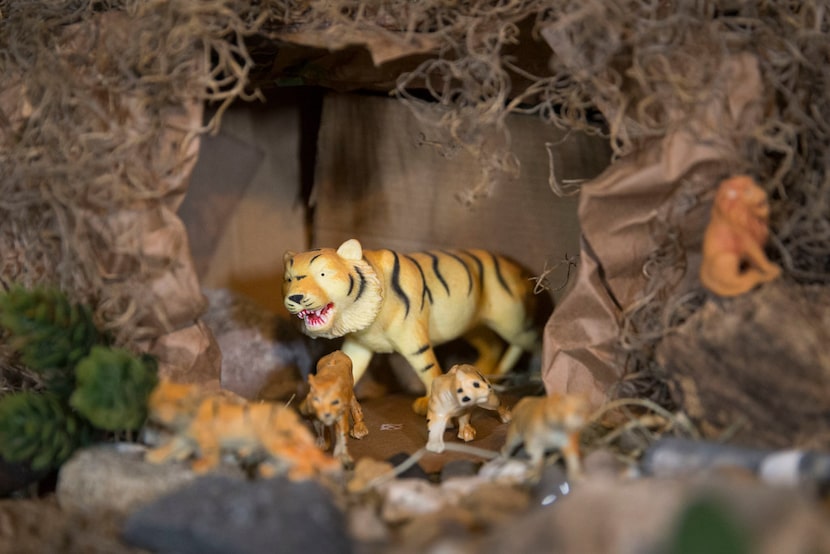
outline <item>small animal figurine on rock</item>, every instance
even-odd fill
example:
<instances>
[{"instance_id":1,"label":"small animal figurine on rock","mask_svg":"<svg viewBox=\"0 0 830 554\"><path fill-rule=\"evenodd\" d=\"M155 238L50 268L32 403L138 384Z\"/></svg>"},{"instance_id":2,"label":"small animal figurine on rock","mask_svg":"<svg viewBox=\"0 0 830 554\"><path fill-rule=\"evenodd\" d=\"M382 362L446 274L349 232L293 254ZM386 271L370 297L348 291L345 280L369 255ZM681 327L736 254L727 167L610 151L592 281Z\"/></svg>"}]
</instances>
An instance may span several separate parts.
<instances>
[{"instance_id":1,"label":"small animal figurine on rock","mask_svg":"<svg viewBox=\"0 0 830 554\"><path fill-rule=\"evenodd\" d=\"M771 281L780 275L781 268L767 259L763 247L767 240L769 208L766 193L749 176L739 175L723 181L717 191L711 213L711 218L704 236L703 249L703 258L700 271L700 278L704 286L719 296L735 296L747 292L759 284Z\"/></svg>"},{"instance_id":2,"label":"small animal figurine on rock","mask_svg":"<svg viewBox=\"0 0 830 554\"><path fill-rule=\"evenodd\" d=\"M197 384L179 384L162 378L150 396L148 402L149 419L172 434L167 442L147 452L144 459L152 463L162 463L169 460L180 461L195 457L191 465L194 472L203 473L215 468L220 464L222 453L232 453L243 459L251 460L265 459L257 465L260 477L269 477L287 472L289 478L299 480L341 470L339 462L319 449L312 434L293 409L276 403L262 402L252 403L240 398L221 393L206 393Z\"/></svg>"},{"instance_id":3,"label":"small animal figurine on rock","mask_svg":"<svg viewBox=\"0 0 830 554\"><path fill-rule=\"evenodd\" d=\"M345 464L351 464L352 460L347 450L346 437L347 432L356 439L361 439L369 433L364 422L362 409L354 394L353 387L354 383L351 359L341 351L338 350L321 358L318 363L316 375L309 375L308 379L310 390L300 409L301 412L314 418L313 422L318 435L318 446L326 449L325 429L334 425L336 430L335 445L333 455ZM350 426L350 417L353 422Z\"/></svg>"},{"instance_id":4,"label":"small animal figurine on rock","mask_svg":"<svg viewBox=\"0 0 830 554\"><path fill-rule=\"evenodd\" d=\"M546 451L561 450L569 477L581 476L581 465L579 445L580 432L586 423L589 415L589 404L584 397L576 395L567 395L554 394L543 397L524 397L513 408L511 421L501 455L506 458L512 455L518 446L523 444L533 469L538 474L543 470Z\"/></svg>"},{"instance_id":5,"label":"small animal figurine on rock","mask_svg":"<svg viewBox=\"0 0 830 554\"><path fill-rule=\"evenodd\" d=\"M427 417L429 436L426 449L438 453L445 451L443 435L451 418L457 418L459 427L458 437L468 443L476 437L476 430L470 423L472 411L476 407L497 411L502 422L507 423L511 418L509 410L503 406L489 382L474 366L466 364L456 364L447 373L434 379L429 397Z\"/></svg>"},{"instance_id":6,"label":"small animal figurine on rock","mask_svg":"<svg viewBox=\"0 0 830 554\"><path fill-rule=\"evenodd\" d=\"M481 359L495 359L493 352L481 352L486 349L502 349L502 342L481 340L480 326L488 327L509 344L494 372L501 374L511 369L523 351L535 349L539 335L534 325L533 287L528 275L516 264L502 257L480 250L448 250L403 254L390 250L364 250L358 240L350 239L336 249L326 248L299 253L286 252L283 291L285 307L303 321L304 332L310 336L328 338L345 337L342 349L352 360L355 383L363 375L374 353L399 352L409 363L426 386L427 396L417 399L413 407L417 413L426 414L429 390L433 379L443 374L432 346L466 335L479 351Z\"/></svg>"}]
</instances>

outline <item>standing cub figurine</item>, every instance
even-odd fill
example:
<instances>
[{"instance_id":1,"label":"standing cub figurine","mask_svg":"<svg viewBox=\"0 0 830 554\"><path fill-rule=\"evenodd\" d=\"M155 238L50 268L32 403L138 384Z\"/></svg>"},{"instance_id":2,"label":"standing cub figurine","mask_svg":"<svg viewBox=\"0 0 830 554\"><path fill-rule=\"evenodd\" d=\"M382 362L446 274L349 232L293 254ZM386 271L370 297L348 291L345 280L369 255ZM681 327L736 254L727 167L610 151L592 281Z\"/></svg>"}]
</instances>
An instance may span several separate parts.
<instances>
[{"instance_id":1,"label":"standing cub figurine","mask_svg":"<svg viewBox=\"0 0 830 554\"><path fill-rule=\"evenodd\" d=\"M398 352L408 361L426 386L427 395L434 378L443 374L432 346L466 335L477 348L482 358L492 358L494 353L482 351L502 345L477 339L476 327L487 326L510 344L499 363L495 373L502 374L511 369L524 350L532 350L537 344L538 335L534 325L532 284L520 267L505 258L480 250L439 251L405 254L389 250L365 251L357 240L351 238L336 249L326 248L299 253L287 252L284 257L285 269L283 291L286 309L303 320L305 333L313 337L333 338L345 336L342 350L352 359L355 383L362 376L375 352ZM426 413L428 395L416 401L413 409L420 414Z\"/></svg>"},{"instance_id":2,"label":"standing cub figurine","mask_svg":"<svg viewBox=\"0 0 830 554\"><path fill-rule=\"evenodd\" d=\"M336 426L335 445L333 455L345 464L350 464L352 460L347 450L346 437L347 431L354 438L361 439L369 433L363 420L363 413L353 391L352 361L341 351L336 351L321 358L317 365L317 374L308 376L310 390L300 409L302 413L314 417L314 425L318 435L318 446L325 448L324 429ZM354 424L350 427L350 416Z\"/></svg>"},{"instance_id":3,"label":"standing cub figurine","mask_svg":"<svg viewBox=\"0 0 830 554\"><path fill-rule=\"evenodd\" d=\"M546 450L561 450L569 477L579 477L581 473L581 464L579 446L580 432L587 422L589 414L589 405L583 396L554 394L546 397L524 397L513 408L511 421L502 452L503 457L509 457L521 443L530 458L531 466L539 474L543 467Z\"/></svg>"},{"instance_id":4,"label":"standing cub figurine","mask_svg":"<svg viewBox=\"0 0 830 554\"><path fill-rule=\"evenodd\" d=\"M470 424L471 414L476 406L490 410L497 410L503 424L510 421L510 412L500 402L491 385L472 365L455 365L445 374L435 378L433 382L428 404L427 421L429 437L426 449L438 453L443 452L445 448L443 437L447 424L451 418L457 418L459 426L458 437L467 442L473 440L476 434L475 428Z\"/></svg>"}]
</instances>

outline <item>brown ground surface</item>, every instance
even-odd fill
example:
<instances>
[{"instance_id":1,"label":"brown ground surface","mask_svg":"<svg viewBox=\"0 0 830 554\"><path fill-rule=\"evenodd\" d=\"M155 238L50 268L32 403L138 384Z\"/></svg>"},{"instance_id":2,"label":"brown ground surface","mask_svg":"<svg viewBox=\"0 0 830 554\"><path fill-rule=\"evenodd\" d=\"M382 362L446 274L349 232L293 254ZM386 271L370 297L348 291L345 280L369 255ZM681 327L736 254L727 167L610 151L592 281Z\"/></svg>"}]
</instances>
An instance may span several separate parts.
<instances>
[{"instance_id":1,"label":"brown ground surface","mask_svg":"<svg viewBox=\"0 0 830 554\"><path fill-rule=\"evenodd\" d=\"M354 459L368 456L381 461L401 452L412 454L426 445L428 432L425 418L414 413L410 407L415 396L395 393L380 397L361 401L366 425L370 433L360 441L349 437L348 449ZM472 417L472 424L477 432L476 439L466 444L487 450L498 451L504 443L507 425L501 423L496 412L476 408ZM466 454L446 451L441 454L426 453L418 464L428 473L439 472L445 463L452 460L465 459L484 461L481 457ZM464 443L456 437L457 428L447 430L444 437L445 442ZM504 396L502 400L509 408L515 403L514 399Z\"/></svg>"}]
</instances>

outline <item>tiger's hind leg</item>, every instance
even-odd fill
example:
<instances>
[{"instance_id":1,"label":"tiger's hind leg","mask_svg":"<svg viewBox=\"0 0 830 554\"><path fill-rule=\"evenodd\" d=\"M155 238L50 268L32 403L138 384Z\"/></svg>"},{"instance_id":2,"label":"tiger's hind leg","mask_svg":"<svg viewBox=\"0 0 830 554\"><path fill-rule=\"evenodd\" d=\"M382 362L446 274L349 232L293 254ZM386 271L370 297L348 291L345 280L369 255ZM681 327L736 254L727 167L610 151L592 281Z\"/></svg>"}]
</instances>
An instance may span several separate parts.
<instances>
[{"instance_id":1,"label":"tiger's hind leg","mask_svg":"<svg viewBox=\"0 0 830 554\"><path fill-rule=\"evenodd\" d=\"M492 330L484 326L478 326L463 335L464 340L468 342L476 351L478 356L473 364L482 374L486 375L493 374L496 370L503 356L505 345L504 341Z\"/></svg>"}]
</instances>

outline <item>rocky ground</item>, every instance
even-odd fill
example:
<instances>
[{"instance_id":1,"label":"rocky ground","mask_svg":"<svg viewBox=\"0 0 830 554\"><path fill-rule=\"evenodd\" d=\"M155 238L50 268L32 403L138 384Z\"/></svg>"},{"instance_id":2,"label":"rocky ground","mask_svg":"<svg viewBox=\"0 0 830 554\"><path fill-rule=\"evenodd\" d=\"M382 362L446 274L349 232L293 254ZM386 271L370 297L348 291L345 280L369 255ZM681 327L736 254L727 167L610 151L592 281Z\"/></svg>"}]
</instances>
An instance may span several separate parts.
<instances>
[{"instance_id":1,"label":"rocky ground","mask_svg":"<svg viewBox=\"0 0 830 554\"><path fill-rule=\"evenodd\" d=\"M491 459L468 453L420 454L427 437L424 423L409 410L412 394L395 392L366 398L363 406L370 435L361 441L349 440L356 467L325 480L291 481L286 478L253 479L230 460L217 471L197 477L186 464L151 465L143 460L144 447L137 444L106 444L79 451L60 469L51 492L47 478L39 489L27 487L0 501L0 553L232 553L299 552L384 554L388 552L469 553L477 552L646 553L724 552L795 553L830 552L830 510L820 482L828 478L828 468L814 462L811 473L785 483L758 473L757 451L744 464L739 450L712 457L684 456L685 467L651 455L638 460L620 457L618 447L586 444L583 477L569 480L558 463L550 463L538 479L530 478L522 454L513 460ZM300 338L274 340L275 322L248 306L243 310L257 325L228 323L242 306L224 293L211 294L212 313L208 317L224 353L223 383L255 397L263 389L270 398L302 393L304 376L313 357ZM473 445L495 453L504 439L505 425L489 412L481 412L472 420L479 433ZM416 462L392 479L387 472L409 460ZM446 442L458 442L449 431Z\"/></svg>"}]
</instances>

